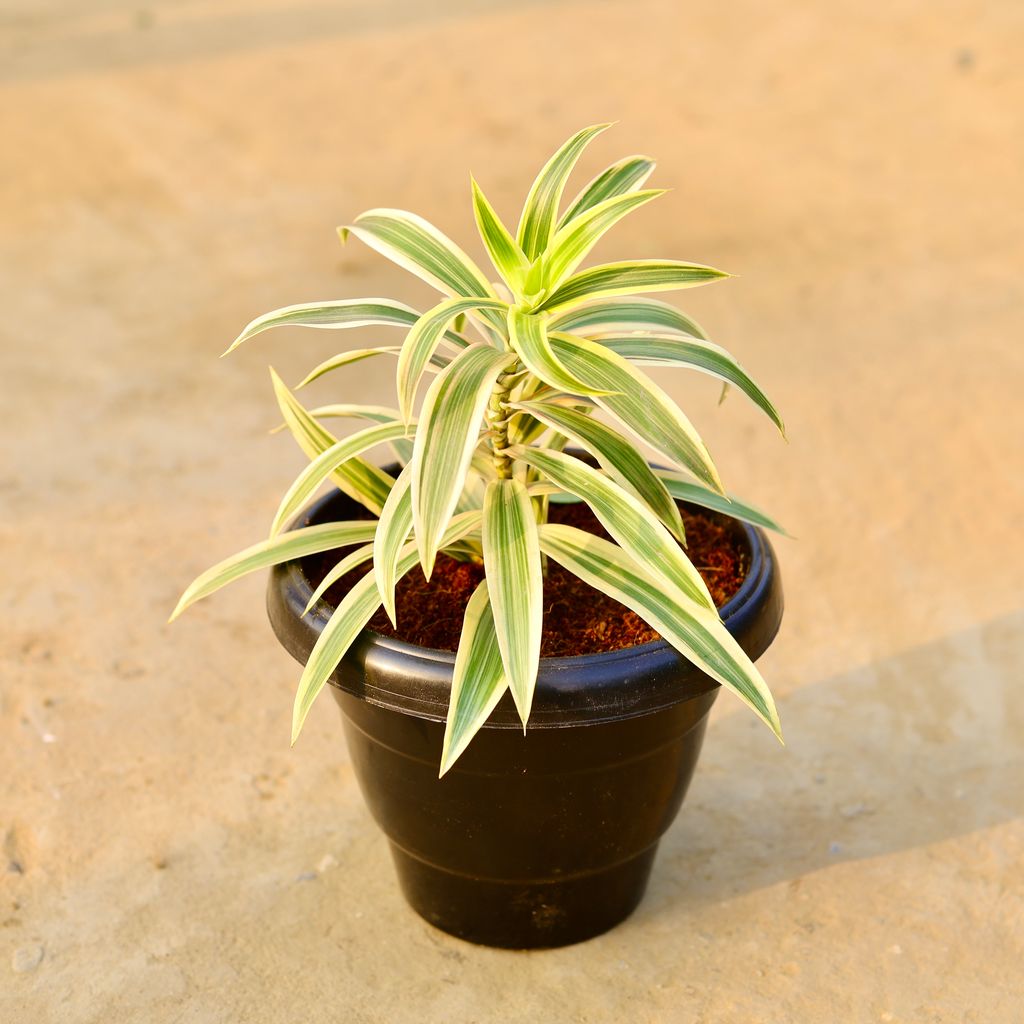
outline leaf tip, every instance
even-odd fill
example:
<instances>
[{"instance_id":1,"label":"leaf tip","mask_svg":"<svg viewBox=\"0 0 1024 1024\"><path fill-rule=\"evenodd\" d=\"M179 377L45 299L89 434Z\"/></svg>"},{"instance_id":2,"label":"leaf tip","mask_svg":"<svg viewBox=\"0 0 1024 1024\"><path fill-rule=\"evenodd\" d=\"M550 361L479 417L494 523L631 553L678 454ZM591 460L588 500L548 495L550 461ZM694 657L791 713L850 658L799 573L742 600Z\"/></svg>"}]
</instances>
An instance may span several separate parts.
<instances>
[{"instance_id":1,"label":"leaf tip","mask_svg":"<svg viewBox=\"0 0 1024 1024\"><path fill-rule=\"evenodd\" d=\"M336 228L340 241L343 246L346 244L351 233L351 227L347 225L342 225Z\"/></svg>"}]
</instances>

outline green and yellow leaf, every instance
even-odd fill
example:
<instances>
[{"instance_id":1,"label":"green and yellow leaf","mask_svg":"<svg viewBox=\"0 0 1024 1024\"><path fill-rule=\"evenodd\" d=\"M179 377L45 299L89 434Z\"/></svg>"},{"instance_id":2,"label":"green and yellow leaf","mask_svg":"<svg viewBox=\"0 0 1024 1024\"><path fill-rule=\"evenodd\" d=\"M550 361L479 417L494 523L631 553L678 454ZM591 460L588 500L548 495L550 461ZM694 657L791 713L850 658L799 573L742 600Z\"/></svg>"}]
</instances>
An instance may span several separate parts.
<instances>
[{"instance_id":1,"label":"green and yellow leaf","mask_svg":"<svg viewBox=\"0 0 1024 1024\"><path fill-rule=\"evenodd\" d=\"M223 560L205 571L186 588L172 614L170 621L176 619L186 608L230 583L252 572L308 555L366 541L372 538L376 529L376 521L354 521L317 524L286 532L253 545Z\"/></svg>"},{"instance_id":2,"label":"green and yellow leaf","mask_svg":"<svg viewBox=\"0 0 1024 1024\"><path fill-rule=\"evenodd\" d=\"M451 693L443 743L439 777L444 777L485 722L508 688L496 634L487 581L482 580L467 605L454 669Z\"/></svg>"},{"instance_id":3,"label":"green and yellow leaf","mask_svg":"<svg viewBox=\"0 0 1024 1024\"><path fill-rule=\"evenodd\" d=\"M575 336L553 333L550 337L552 347L560 361L573 373L585 372L590 382L607 390L608 394L596 397L594 401L622 423L627 429L677 466L683 466L716 490L722 490L722 484L706 446L688 419L667 394L648 377L622 357L601 345Z\"/></svg>"},{"instance_id":4,"label":"green and yellow leaf","mask_svg":"<svg viewBox=\"0 0 1024 1024\"><path fill-rule=\"evenodd\" d=\"M735 693L782 739L778 715L771 693L754 664L743 651L714 611L696 605L661 579L650 580L646 565L642 568L615 545L603 539L565 525L547 524L540 527L540 545L544 553L589 584L634 611L677 650L715 680Z\"/></svg>"},{"instance_id":5,"label":"green and yellow leaf","mask_svg":"<svg viewBox=\"0 0 1024 1024\"><path fill-rule=\"evenodd\" d=\"M414 529L424 573L429 578L443 533L463 490L468 468L479 438L481 422L491 392L498 375L515 361L515 353L501 352L482 344L467 349L454 358L449 367L435 378L425 397L416 433L412 463L412 496Z\"/></svg>"},{"instance_id":6,"label":"green and yellow leaf","mask_svg":"<svg viewBox=\"0 0 1024 1024\"><path fill-rule=\"evenodd\" d=\"M543 574L534 511L526 487L516 479L497 479L488 485L484 500L482 526L484 563L497 640L506 677L525 729L530 712L539 664L543 614Z\"/></svg>"},{"instance_id":7,"label":"green and yellow leaf","mask_svg":"<svg viewBox=\"0 0 1024 1024\"><path fill-rule=\"evenodd\" d=\"M649 178L655 167L654 161L644 156L630 156L611 165L590 181L569 206L558 222L559 229L582 213L608 199L640 188Z\"/></svg>"}]
</instances>

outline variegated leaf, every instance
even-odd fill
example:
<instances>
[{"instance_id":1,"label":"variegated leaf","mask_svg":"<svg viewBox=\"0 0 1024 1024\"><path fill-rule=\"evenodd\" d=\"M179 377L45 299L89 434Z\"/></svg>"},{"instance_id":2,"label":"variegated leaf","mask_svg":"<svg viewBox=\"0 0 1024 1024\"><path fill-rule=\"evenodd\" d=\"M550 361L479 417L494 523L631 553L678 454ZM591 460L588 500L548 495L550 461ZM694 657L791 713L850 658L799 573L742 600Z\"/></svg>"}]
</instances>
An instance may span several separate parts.
<instances>
[{"instance_id":1,"label":"variegated leaf","mask_svg":"<svg viewBox=\"0 0 1024 1024\"><path fill-rule=\"evenodd\" d=\"M722 485L708 450L690 422L670 397L647 376L620 356L599 344L574 336L552 333L550 337L556 356L572 372L586 372L590 381L607 389L611 393L593 400L619 420L627 429L674 463L688 469L713 488L721 490Z\"/></svg>"},{"instance_id":2,"label":"variegated leaf","mask_svg":"<svg viewBox=\"0 0 1024 1024\"><path fill-rule=\"evenodd\" d=\"M577 459L564 453L535 448L520 448L515 450L516 457L528 463L561 488L576 495L588 504L607 531L638 563L646 567L651 575L663 578L691 600L713 611L715 606L705 583L674 537L632 494L596 470Z\"/></svg>"},{"instance_id":3,"label":"variegated leaf","mask_svg":"<svg viewBox=\"0 0 1024 1024\"><path fill-rule=\"evenodd\" d=\"M724 272L702 265L679 261L646 260L619 262L595 266L573 275L552 294L545 299L540 308L546 310L559 310L593 299L643 292L674 290L701 285L730 276Z\"/></svg>"},{"instance_id":4,"label":"variegated leaf","mask_svg":"<svg viewBox=\"0 0 1024 1024\"><path fill-rule=\"evenodd\" d=\"M303 611L303 616L307 615L333 585L354 569L365 563L373 558L374 550L374 544L366 544L345 556L329 570L313 592Z\"/></svg>"},{"instance_id":5,"label":"variegated leaf","mask_svg":"<svg viewBox=\"0 0 1024 1024\"><path fill-rule=\"evenodd\" d=\"M611 125L603 124L583 129L567 141L548 161L533 184L527 198L517 232L517 240L527 258L532 261L547 248L558 216L558 208L568 178L587 144Z\"/></svg>"},{"instance_id":6,"label":"variegated leaf","mask_svg":"<svg viewBox=\"0 0 1024 1024\"><path fill-rule=\"evenodd\" d=\"M496 634L504 668L524 729L530 712L539 664L543 615L543 576L534 511L525 486L517 480L499 479L488 484L483 507L482 531L484 562Z\"/></svg>"},{"instance_id":7,"label":"variegated leaf","mask_svg":"<svg viewBox=\"0 0 1024 1024\"><path fill-rule=\"evenodd\" d=\"M338 229L342 242L351 233L393 262L450 296L474 296L495 297L486 277L458 245L423 218L406 211L391 209L374 209L359 215L352 224Z\"/></svg>"},{"instance_id":8,"label":"variegated leaf","mask_svg":"<svg viewBox=\"0 0 1024 1024\"><path fill-rule=\"evenodd\" d=\"M393 625L397 627L395 601L395 586L397 578L397 563L402 548L407 541L412 527L412 512L411 491L412 465L405 467L397 479L382 512L374 541L374 572L382 602Z\"/></svg>"},{"instance_id":9,"label":"variegated leaf","mask_svg":"<svg viewBox=\"0 0 1024 1024\"><path fill-rule=\"evenodd\" d=\"M528 369L552 388L572 394L595 395L605 393L595 388L565 368L554 353L549 342L544 317L533 315L518 307L511 307L508 312L508 330L511 345Z\"/></svg>"},{"instance_id":10,"label":"variegated leaf","mask_svg":"<svg viewBox=\"0 0 1024 1024\"><path fill-rule=\"evenodd\" d=\"M574 218L607 199L641 188L655 168L654 160L644 156L629 156L611 165L590 181L573 201L559 220L558 228L562 227Z\"/></svg>"},{"instance_id":11,"label":"variegated leaf","mask_svg":"<svg viewBox=\"0 0 1024 1024\"><path fill-rule=\"evenodd\" d=\"M513 293L519 294L529 266L529 262L519 245L498 216L475 180L472 179L474 213L479 233L494 266Z\"/></svg>"},{"instance_id":12,"label":"variegated leaf","mask_svg":"<svg viewBox=\"0 0 1024 1024\"><path fill-rule=\"evenodd\" d=\"M688 479L681 474L664 470L655 470L657 475L672 496L676 499L705 508L722 513L733 518L789 536L788 532L773 519L756 507L732 495L724 496Z\"/></svg>"},{"instance_id":13,"label":"variegated leaf","mask_svg":"<svg viewBox=\"0 0 1024 1024\"><path fill-rule=\"evenodd\" d=\"M356 638L372 617L382 602L373 573L367 573L351 589L325 625L312 649L300 679L293 707L292 732L292 744L296 741L313 702ZM480 512L468 512L452 520L441 539L441 547L453 544L480 526ZM413 542L404 548L398 562L397 578L402 578L420 558Z\"/></svg>"},{"instance_id":14,"label":"variegated leaf","mask_svg":"<svg viewBox=\"0 0 1024 1024\"><path fill-rule=\"evenodd\" d=\"M411 327L421 315L416 310L403 303L383 298L362 298L325 301L288 306L265 314L251 321L224 353L225 356L253 336L271 328L282 326L299 326L328 329L354 328L377 325ZM459 347L465 347L467 342L453 331L447 338Z\"/></svg>"},{"instance_id":15,"label":"variegated leaf","mask_svg":"<svg viewBox=\"0 0 1024 1024\"><path fill-rule=\"evenodd\" d=\"M708 341L676 336L629 336L602 338L599 343L629 360L640 365L687 367L704 372L738 388L752 400L775 424L784 436L785 430L783 420L775 407L760 388L725 349Z\"/></svg>"},{"instance_id":16,"label":"variegated leaf","mask_svg":"<svg viewBox=\"0 0 1024 1024\"><path fill-rule=\"evenodd\" d=\"M277 400L287 426L299 445L309 458L313 459L336 443L338 439L307 412L272 368L270 372ZM332 472L332 478L343 492L365 506L375 514L379 514L394 481L386 472L358 457L354 457Z\"/></svg>"},{"instance_id":17,"label":"variegated leaf","mask_svg":"<svg viewBox=\"0 0 1024 1024\"><path fill-rule=\"evenodd\" d=\"M387 346L374 348L359 349L341 353L331 357L319 364L297 385L296 390L302 389L325 374L350 364L380 354L397 355L402 351L402 346ZM434 353L424 369L436 372L446 367L450 361L449 357Z\"/></svg>"},{"instance_id":18,"label":"variegated leaf","mask_svg":"<svg viewBox=\"0 0 1024 1024\"><path fill-rule=\"evenodd\" d=\"M663 194L665 190L646 190L608 198L577 216L557 231L551 242L545 264L546 285L550 289L555 289L567 275L574 271L608 230L629 213Z\"/></svg>"},{"instance_id":19,"label":"variegated leaf","mask_svg":"<svg viewBox=\"0 0 1024 1024\"><path fill-rule=\"evenodd\" d=\"M432 358L448 324L458 315L480 310L505 311L508 305L500 300L480 297L456 298L446 300L424 313L407 335L399 356L397 371L397 387L402 415L407 422L411 419L416 390L423 372Z\"/></svg>"},{"instance_id":20,"label":"variegated leaf","mask_svg":"<svg viewBox=\"0 0 1024 1024\"><path fill-rule=\"evenodd\" d=\"M573 308L553 315L549 324L550 329L576 334L588 334L595 330L601 332L664 331L677 331L692 337L706 338L706 334L695 321L668 303L647 297L627 296L606 299Z\"/></svg>"},{"instance_id":21,"label":"variegated leaf","mask_svg":"<svg viewBox=\"0 0 1024 1024\"><path fill-rule=\"evenodd\" d=\"M306 466L286 492L279 505L270 530L271 537L277 535L291 516L295 514L316 491L323 482L355 456L377 445L407 436L408 429L404 423L398 421L371 426L335 443L321 453Z\"/></svg>"},{"instance_id":22,"label":"variegated leaf","mask_svg":"<svg viewBox=\"0 0 1024 1024\"><path fill-rule=\"evenodd\" d=\"M477 587L466 608L458 651L456 656L439 773L440 778L450 769L485 722L508 688L496 635L493 614L489 599L487 580L483 580Z\"/></svg>"},{"instance_id":23,"label":"variegated leaf","mask_svg":"<svg viewBox=\"0 0 1024 1024\"><path fill-rule=\"evenodd\" d=\"M772 695L757 669L725 627L715 612L697 605L660 579L652 581L646 571L615 545L603 539L565 525L547 524L540 527L540 544L544 553L592 586L634 611L682 654L715 680L738 695L782 740L780 723Z\"/></svg>"},{"instance_id":24,"label":"variegated leaf","mask_svg":"<svg viewBox=\"0 0 1024 1024\"><path fill-rule=\"evenodd\" d=\"M606 424L574 408L560 406L553 403L521 403L514 407L528 413L547 426L562 433L588 451L611 477L644 502L677 539L684 540L685 534L679 510L665 485L655 474L643 456L630 441Z\"/></svg>"},{"instance_id":25,"label":"variegated leaf","mask_svg":"<svg viewBox=\"0 0 1024 1024\"><path fill-rule=\"evenodd\" d=\"M463 488L471 458L479 438L481 421L497 376L515 361L514 353L500 352L485 345L477 345L465 350L454 359L449 367L435 378L424 399L415 440L412 464L413 518L424 574L430 575L443 531L454 510Z\"/></svg>"},{"instance_id":26,"label":"variegated leaf","mask_svg":"<svg viewBox=\"0 0 1024 1024\"><path fill-rule=\"evenodd\" d=\"M309 415L315 419L326 418L360 418L382 423L400 420L400 414L397 409L381 406L358 405L349 403L333 403L308 410ZM412 442L403 438L398 438L389 443L399 462L404 466L412 459ZM286 428L283 423L272 432Z\"/></svg>"},{"instance_id":27,"label":"variegated leaf","mask_svg":"<svg viewBox=\"0 0 1024 1024\"><path fill-rule=\"evenodd\" d=\"M368 540L374 536L376 521L355 521L324 523L292 530L250 546L209 568L193 581L182 595L171 616L171 622L191 605L246 574L297 558Z\"/></svg>"}]
</instances>

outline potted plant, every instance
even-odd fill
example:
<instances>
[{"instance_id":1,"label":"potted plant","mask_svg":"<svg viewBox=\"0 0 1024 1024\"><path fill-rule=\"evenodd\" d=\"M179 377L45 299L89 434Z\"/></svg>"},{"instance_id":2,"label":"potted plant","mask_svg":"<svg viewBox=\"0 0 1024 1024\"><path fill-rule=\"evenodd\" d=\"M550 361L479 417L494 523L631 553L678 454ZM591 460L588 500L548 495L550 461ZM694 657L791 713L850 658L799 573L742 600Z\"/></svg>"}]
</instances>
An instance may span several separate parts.
<instances>
[{"instance_id":1,"label":"potted plant","mask_svg":"<svg viewBox=\"0 0 1024 1024\"><path fill-rule=\"evenodd\" d=\"M363 358L397 355L396 409L345 403L307 410L272 370L273 386L286 425L310 460L282 498L267 539L205 571L184 593L173 615L243 574L273 565L268 596L270 621L285 647L305 665L294 704L293 743L315 698L329 682L341 707L353 765L371 810L390 839L400 881L414 908L439 927L474 941L512 947L559 945L595 935L627 916L642 896L659 838L680 806L700 748L707 714L721 684L735 693L782 738L772 696L753 663L777 632L783 602L773 553L762 528L778 528L758 510L726 494L706 446L680 409L641 367L690 367L740 389L782 429L777 410L736 361L677 308L637 294L692 287L728 276L707 266L675 260L618 262L578 269L596 243L619 219L662 194L642 187L655 165L642 155L623 159L596 176L561 213L562 191L584 147L608 126L578 131L544 166L528 195L515 236L506 228L474 180L471 191L480 237L502 281L494 284L456 244L419 216L397 210L373 209L342 229L439 289L445 298L423 314L391 299L349 299L286 307L252 321L228 351L272 326L397 327L406 333L401 345L350 349L316 366L299 387ZM687 550L687 524L713 535L704 560L730 553L734 587L715 598ZM339 441L324 423L331 418L358 418L370 424ZM363 457L382 443L392 445L397 462L381 468ZM650 444L670 468L649 465L636 443ZM306 507L327 481L336 489ZM417 413L418 389L431 378Z\"/></svg>"}]
</instances>

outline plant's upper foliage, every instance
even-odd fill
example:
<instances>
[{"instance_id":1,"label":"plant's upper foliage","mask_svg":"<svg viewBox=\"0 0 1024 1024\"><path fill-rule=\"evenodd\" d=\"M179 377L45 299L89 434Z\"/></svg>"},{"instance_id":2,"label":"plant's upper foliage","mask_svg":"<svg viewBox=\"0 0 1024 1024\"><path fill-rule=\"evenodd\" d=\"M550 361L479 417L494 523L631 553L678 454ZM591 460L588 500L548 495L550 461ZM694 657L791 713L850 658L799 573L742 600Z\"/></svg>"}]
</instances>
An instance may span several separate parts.
<instances>
[{"instance_id":1,"label":"plant's upper foliage","mask_svg":"<svg viewBox=\"0 0 1024 1024\"><path fill-rule=\"evenodd\" d=\"M580 130L551 157L531 187L514 236L473 180L472 201L480 238L499 278L497 284L440 230L414 214L392 209L372 209L341 229L440 290L443 299L422 314L399 302L381 297L290 306L253 320L230 348L273 326L398 327L406 332L402 345L350 349L315 367L302 384L363 358L397 354L396 408L343 404L307 410L275 374L273 383L286 425L311 461L282 498L268 539L212 568L191 585L174 613L246 572L302 555L365 542L342 558L310 602L350 569L372 561L372 567L333 613L305 666L295 703L293 741L314 699L354 640L382 603L395 618L394 585L418 562L429 576L438 552L482 560L486 575L469 604L456 663L441 769L448 771L508 689L526 727L540 662L545 555L636 612L686 657L745 701L778 735L779 724L772 698L759 673L723 626L703 582L680 545L684 529L675 501L681 498L763 526L776 526L764 514L726 495L708 449L686 416L641 366L691 367L743 391L782 430L782 421L771 402L728 352L709 341L694 321L663 301L636 295L703 285L728 275L707 266L676 260L639 260L579 268L600 238L623 217L657 198L662 191L642 188L655 166L646 156L626 157L600 173L560 212L567 181L586 146L608 125ZM380 519L285 530L293 515L329 479ZM548 497L555 492L587 502L614 542L547 522ZM395 479L362 457L381 442L391 444L403 469ZM322 423L325 419L357 417L371 424L339 441ZM669 471L652 470L636 445L644 441L673 466ZM564 451L569 441L585 450L598 468ZM416 414L416 398L427 375L432 378Z\"/></svg>"}]
</instances>

